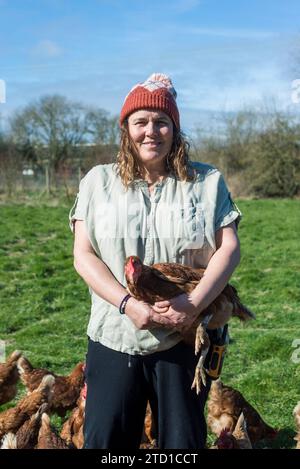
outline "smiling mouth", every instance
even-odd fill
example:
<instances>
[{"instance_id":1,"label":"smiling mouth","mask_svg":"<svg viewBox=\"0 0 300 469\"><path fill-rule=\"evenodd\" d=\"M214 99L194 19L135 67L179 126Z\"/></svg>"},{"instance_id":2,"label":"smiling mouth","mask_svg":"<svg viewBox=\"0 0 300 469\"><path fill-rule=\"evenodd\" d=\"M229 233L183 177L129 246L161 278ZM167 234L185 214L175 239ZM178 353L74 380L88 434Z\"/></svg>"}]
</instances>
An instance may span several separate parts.
<instances>
[{"instance_id":1,"label":"smiling mouth","mask_svg":"<svg viewBox=\"0 0 300 469\"><path fill-rule=\"evenodd\" d=\"M150 146L156 146L160 145L160 142L146 142L144 143L143 144L143 145Z\"/></svg>"}]
</instances>

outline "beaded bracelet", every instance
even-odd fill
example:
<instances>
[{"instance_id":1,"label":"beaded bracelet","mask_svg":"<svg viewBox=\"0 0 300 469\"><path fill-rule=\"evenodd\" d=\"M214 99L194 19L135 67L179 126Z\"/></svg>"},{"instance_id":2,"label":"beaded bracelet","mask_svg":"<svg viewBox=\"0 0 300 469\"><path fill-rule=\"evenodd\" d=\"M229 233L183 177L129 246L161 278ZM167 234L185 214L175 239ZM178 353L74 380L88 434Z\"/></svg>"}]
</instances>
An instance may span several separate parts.
<instances>
[{"instance_id":1,"label":"beaded bracelet","mask_svg":"<svg viewBox=\"0 0 300 469\"><path fill-rule=\"evenodd\" d=\"M127 294L123 299L121 302L119 309L120 314L125 314L125 309L127 302L131 296L130 294Z\"/></svg>"}]
</instances>

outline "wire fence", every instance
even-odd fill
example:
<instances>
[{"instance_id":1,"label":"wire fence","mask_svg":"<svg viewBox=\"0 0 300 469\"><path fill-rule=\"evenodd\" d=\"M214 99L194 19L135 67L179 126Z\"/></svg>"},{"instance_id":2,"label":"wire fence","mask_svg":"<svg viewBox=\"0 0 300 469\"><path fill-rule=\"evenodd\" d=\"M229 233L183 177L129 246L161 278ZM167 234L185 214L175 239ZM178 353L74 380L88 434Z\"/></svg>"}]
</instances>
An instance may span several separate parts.
<instances>
[{"instance_id":1,"label":"wire fence","mask_svg":"<svg viewBox=\"0 0 300 469\"><path fill-rule=\"evenodd\" d=\"M48 193L63 192L67 195L70 195L78 190L80 179L83 177L84 173L80 168L69 168L63 172L50 172L48 167L37 171L30 168L28 169L1 172L0 177L0 194L12 196L22 193L33 193L31 192Z\"/></svg>"},{"instance_id":2,"label":"wire fence","mask_svg":"<svg viewBox=\"0 0 300 469\"><path fill-rule=\"evenodd\" d=\"M68 196L78 190L79 184L81 179L89 169L98 164L113 163L116 159L117 147L112 145L95 148L88 151L79 158L73 156L54 166L49 164L49 160L44 159L37 163L27 162L21 159L17 152L9 150L0 154L0 195L11 197L21 194L35 192L51 194L57 192L64 193Z\"/></svg>"}]
</instances>

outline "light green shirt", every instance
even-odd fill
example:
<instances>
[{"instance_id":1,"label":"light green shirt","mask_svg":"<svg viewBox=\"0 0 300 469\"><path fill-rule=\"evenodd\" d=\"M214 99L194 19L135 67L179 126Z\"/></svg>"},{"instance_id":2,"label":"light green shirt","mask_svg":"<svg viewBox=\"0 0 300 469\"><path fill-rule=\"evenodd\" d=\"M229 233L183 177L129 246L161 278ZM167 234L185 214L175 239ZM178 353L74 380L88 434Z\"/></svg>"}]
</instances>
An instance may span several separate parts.
<instances>
[{"instance_id":1,"label":"light green shirt","mask_svg":"<svg viewBox=\"0 0 300 469\"><path fill-rule=\"evenodd\" d=\"M126 191L112 164L98 165L91 169L81 181L79 191L75 203L70 212L70 225L73 230L73 220L84 220L90 241L96 254L109 268L117 280L125 286L124 263L127 256L136 255L147 265L159 262L177 262L195 267L205 267L216 250L215 233L218 229L240 219L241 213L232 201L222 175L216 168L206 164L193 162L191 164L198 174L193 182L182 182L171 175L161 183L155 185L153 195L149 193L147 182L139 179ZM103 300L90 288L92 307L87 333L90 338L112 349L130 354L147 354L167 349L175 345L182 339L176 331L159 328L148 330L138 330L126 315L120 315L118 308Z\"/></svg>"}]
</instances>

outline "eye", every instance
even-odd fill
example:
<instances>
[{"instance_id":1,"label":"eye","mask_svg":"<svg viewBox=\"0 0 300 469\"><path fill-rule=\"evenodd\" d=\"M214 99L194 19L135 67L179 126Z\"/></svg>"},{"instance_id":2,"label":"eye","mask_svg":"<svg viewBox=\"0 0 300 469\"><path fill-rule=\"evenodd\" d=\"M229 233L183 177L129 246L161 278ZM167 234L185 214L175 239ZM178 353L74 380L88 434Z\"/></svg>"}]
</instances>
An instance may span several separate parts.
<instances>
[{"instance_id":1,"label":"eye","mask_svg":"<svg viewBox=\"0 0 300 469\"><path fill-rule=\"evenodd\" d=\"M159 127L171 128L170 127L170 123L164 120L159 120L157 123Z\"/></svg>"}]
</instances>

